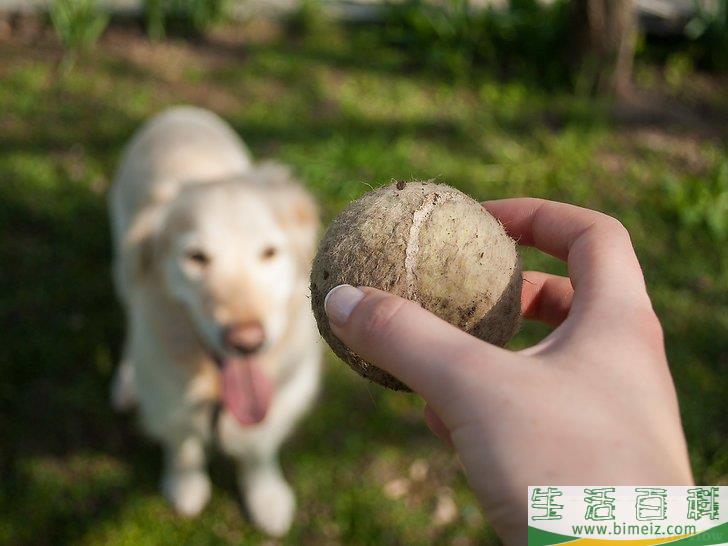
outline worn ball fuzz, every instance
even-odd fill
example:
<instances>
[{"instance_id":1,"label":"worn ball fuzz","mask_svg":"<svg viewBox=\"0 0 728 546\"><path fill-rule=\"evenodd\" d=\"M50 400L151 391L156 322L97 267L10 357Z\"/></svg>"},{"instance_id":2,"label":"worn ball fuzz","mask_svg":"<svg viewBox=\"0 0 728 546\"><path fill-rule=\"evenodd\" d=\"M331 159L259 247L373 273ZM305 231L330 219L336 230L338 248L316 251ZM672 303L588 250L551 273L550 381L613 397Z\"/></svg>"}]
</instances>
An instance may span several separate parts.
<instances>
[{"instance_id":1,"label":"worn ball fuzz","mask_svg":"<svg viewBox=\"0 0 728 546\"><path fill-rule=\"evenodd\" d=\"M313 265L311 277L312 308L321 334L336 354L362 376L391 389L408 390L404 384L389 374L363 360L334 336L324 309L324 300L329 290L340 284L375 287L414 301L444 320L485 341L500 346L504 345L518 329L520 322L521 267L515 241L508 236L499 222L470 197L449 186L430 182L400 182L371 191L352 203L332 221L319 246Z\"/></svg>"}]
</instances>

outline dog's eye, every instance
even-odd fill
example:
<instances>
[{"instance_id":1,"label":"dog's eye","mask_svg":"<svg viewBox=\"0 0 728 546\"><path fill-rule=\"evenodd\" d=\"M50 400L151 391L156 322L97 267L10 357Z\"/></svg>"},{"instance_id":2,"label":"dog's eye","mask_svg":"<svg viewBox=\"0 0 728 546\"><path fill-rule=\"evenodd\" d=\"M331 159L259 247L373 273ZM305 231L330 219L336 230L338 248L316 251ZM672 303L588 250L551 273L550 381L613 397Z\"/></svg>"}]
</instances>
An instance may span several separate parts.
<instances>
[{"instance_id":1,"label":"dog's eye","mask_svg":"<svg viewBox=\"0 0 728 546\"><path fill-rule=\"evenodd\" d=\"M189 261L194 263L200 266L207 266L210 262L210 258L207 254L200 250L196 249L187 252L186 256Z\"/></svg>"},{"instance_id":2,"label":"dog's eye","mask_svg":"<svg viewBox=\"0 0 728 546\"><path fill-rule=\"evenodd\" d=\"M276 256L276 255L278 251L276 247L273 246L269 246L265 248L261 254L262 259L265 260L269 260Z\"/></svg>"}]
</instances>

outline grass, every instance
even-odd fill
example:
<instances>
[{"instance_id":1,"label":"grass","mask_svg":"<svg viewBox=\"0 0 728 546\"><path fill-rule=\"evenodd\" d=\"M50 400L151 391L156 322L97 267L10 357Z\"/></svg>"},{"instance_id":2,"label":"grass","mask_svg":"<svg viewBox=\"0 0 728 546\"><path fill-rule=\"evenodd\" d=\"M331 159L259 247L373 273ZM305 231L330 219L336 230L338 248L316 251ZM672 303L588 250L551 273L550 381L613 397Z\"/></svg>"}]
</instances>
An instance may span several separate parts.
<instances>
[{"instance_id":1,"label":"grass","mask_svg":"<svg viewBox=\"0 0 728 546\"><path fill-rule=\"evenodd\" d=\"M247 524L232 483L229 461L213 459L214 498L202 516L192 521L175 518L157 492L161 451L135 431L133 418L113 415L106 395L124 325L109 282L109 243L105 196L123 145L140 122L168 105L186 102L213 108L231 122L258 157L275 157L292 165L320 201L325 220L370 186L397 179L438 177L482 199L528 194L570 202L612 213L628 226L642 262L651 294L666 331L667 348L679 394L696 480L708 483L728 483L728 256L721 230L711 228L725 199L728 155L721 123L676 125L669 118L616 122L609 107L574 95L548 94L518 82L499 83L482 76L453 82L431 73L411 70L398 52L379 46L366 29L293 41L274 30L254 26L220 35L212 42L192 43L174 40L151 44L134 31L111 29L91 58L79 63L62 85L53 80L59 55L56 42L45 36L0 42L0 354L0 543L41 545L256 544L266 541ZM499 544L485 523L452 455L434 439L420 419L422 404L412 396L390 393L364 382L329 355L321 401L285 449L281 461L299 497L296 524L284 544ZM697 211L685 216L675 187L711 188ZM563 273L563 266L532 251L525 251L526 266ZM528 324L512 344L520 348L544 336L545 328ZM452 520L433 516L447 497L458 505Z\"/></svg>"}]
</instances>

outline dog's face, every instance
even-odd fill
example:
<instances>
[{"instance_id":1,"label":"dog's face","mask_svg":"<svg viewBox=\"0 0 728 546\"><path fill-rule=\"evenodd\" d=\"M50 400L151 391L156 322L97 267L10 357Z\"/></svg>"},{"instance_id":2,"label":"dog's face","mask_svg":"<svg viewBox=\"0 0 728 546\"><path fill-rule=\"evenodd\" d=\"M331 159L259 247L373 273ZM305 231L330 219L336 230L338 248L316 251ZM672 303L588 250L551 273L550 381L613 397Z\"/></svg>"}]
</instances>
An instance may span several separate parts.
<instances>
[{"instance_id":1,"label":"dog's face","mask_svg":"<svg viewBox=\"0 0 728 546\"><path fill-rule=\"evenodd\" d=\"M293 291L298 287L300 273L291 241L266 202L252 192L217 189L198 191L181 199L172 209L163 229L165 239L161 273L164 284L169 294L186 308L193 323L207 345L219 354L230 351L234 342L228 334L235 329L248 328L250 341L241 343L243 351L263 350L277 341L282 334L288 317L287 308Z\"/></svg>"},{"instance_id":2,"label":"dog's face","mask_svg":"<svg viewBox=\"0 0 728 546\"><path fill-rule=\"evenodd\" d=\"M299 186L289 181L280 183L261 181L259 172L254 179L195 186L182 192L168 207L157 227L155 236L140 258L142 268L153 269L162 289L184 308L201 341L219 359L231 354L262 354L281 339L291 314L292 296L306 281L308 268L313 252L317 227L317 215L313 202Z\"/></svg>"}]
</instances>

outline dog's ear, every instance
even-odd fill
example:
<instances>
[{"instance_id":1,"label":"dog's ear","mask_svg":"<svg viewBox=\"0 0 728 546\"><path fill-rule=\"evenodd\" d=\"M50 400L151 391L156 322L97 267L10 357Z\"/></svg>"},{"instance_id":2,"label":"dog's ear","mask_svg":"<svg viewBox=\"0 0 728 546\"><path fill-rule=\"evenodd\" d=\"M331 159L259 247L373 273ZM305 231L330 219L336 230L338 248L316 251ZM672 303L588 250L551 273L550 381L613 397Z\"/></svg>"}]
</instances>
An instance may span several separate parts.
<instances>
[{"instance_id":1,"label":"dog's ear","mask_svg":"<svg viewBox=\"0 0 728 546\"><path fill-rule=\"evenodd\" d=\"M154 266L156 241L159 235L163 218L161 207L151 207L140 212L136 217L124 237L122 250L124 267L123 274L127 283L140 279L150 273Z\"/></svg>"},{"instance_id":2,"label":"dog's ear","mask_svg":"<svg viewBox=\"0 0 728 546\"><path fill-rule=\"evenodd\" d=\"M315 252L319 225L319 219L318 208L314 199L294 176L288 167L274 162L263 162L256 169L256 178L262 185L270 199L271 205L282 227L286 230L304 269L308 270Z\"/></svg>"}]
</instances>

